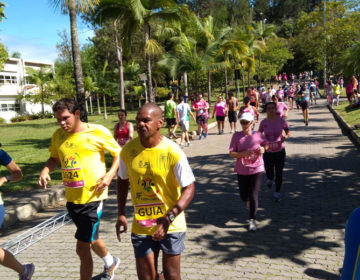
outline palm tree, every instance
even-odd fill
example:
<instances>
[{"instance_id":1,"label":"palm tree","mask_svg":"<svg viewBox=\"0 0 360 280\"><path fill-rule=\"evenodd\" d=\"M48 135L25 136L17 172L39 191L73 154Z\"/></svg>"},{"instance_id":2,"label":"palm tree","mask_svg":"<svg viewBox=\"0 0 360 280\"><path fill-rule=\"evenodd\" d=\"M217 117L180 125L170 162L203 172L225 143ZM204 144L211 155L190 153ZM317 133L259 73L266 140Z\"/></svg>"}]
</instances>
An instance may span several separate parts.
<instances>
[{"instance_id":1,"label":"palm tree","mask_svg":"<svg viewBox=\"0 0 360 280\"><path fill-rule=\"evenodd\" d=\"M160 47L156 40L151 39L150 35L152 23L154 20L159 19L165 22L173 22L181 20L181 15L185 14L187 10L185 6L179 5L173 0L131 0L127 1L117 0L104 0L107 2L112 2L111 7L111 11L106 12L106 18L117 18L121 17L123 25L122 32L124 37L129 41L130 37L135 33L134 31L142 27L144 28L145 45L144 54L145 52L146 64L147 84L150 97L150 102L155 102L155 96L152 85L151 62L151 56L155 53L159 53ZM124 9L124 3L128 3L126 9Z\"/></svg>"},{"instance_id":2,"label":"palm tree","mask_svg":"<svg viewBox=\"0 0 360 280\"><path fill-rule=\"evenodd\" d=\"M42 108L42 114L44 118L45 112L44 103L50 103L52 94L53 92L53 88L50 81L53 81L53 73L51 67L42 67L38 70L34 69L28 66L26 69L27 76L26 77L26 87L30 86L27 84L32 84L36 85L37 89L36 94L29 94L24 97L30 101L35 103L40 101Z\"/></svg>"},{"instance_id":3,"label":"palm tree","mask_svg":"<svg viewBox=\"0 0 360 280\"><path fill-rule=\"evenodd\" d=\"M68 13L70 18L71 32L72 54L73 58L74 72L76 88L76 98L79 104L81 113L80 117L82 121L87 122L87 114L85 106L85 94L83 76L81 61L81 55L78 36L76 18L77 12L87 12L94 9L95 5L97 5L100 0L48 0L56 7L61 6L61 11L64 13Z\"/></svg>"},{"instance_id":4,"label":"palm tree","mask_svg":"<svg viewBox=\"0 0 360 280\"><path fill-rule=\"evenodd\" d=\"M261 21L257 22L253 22L252 25L252 30L255 39L260 41L263 44L264 48L257 51L258 53L258 78L260 82L261 80L261 56L264 52L266 49L266 41L267 39L276 37L275 30L275 26L273 25L267 25L265 29L263 23L264 22Z\"/></svg>"}]
</instances>

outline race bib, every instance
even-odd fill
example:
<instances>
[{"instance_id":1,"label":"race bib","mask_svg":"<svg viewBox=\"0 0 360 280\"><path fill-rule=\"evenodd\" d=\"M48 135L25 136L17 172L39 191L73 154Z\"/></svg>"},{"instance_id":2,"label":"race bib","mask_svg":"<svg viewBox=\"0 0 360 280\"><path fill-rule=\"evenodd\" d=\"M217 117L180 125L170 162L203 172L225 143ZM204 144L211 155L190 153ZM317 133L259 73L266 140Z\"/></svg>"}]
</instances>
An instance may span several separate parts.
<instances>
[{"instance_id":1,"label":"race bib","mask_svg":"<svg viewBox=\"0 0 360 280\"><path fill-rule=\"evenodd\" d=\"M83 177L82 169L80 168L63 168L62 171L63 184L67 187L72 188L80 188L85 186L85 183Z\"/></svg>"},{"instance_id":2,"label":"race bib","mask_svg":"<svg viewBox=\"0 0 360 280\"><path fill-rule=\"evenodd\" d=\"M166 213L166 211L164 203L160 202L158 203L136 205L135 206L135 216L136 222L142 226L147 227L151 227L156 225L156 220L161 217L163 217Z\"/></svg>"},{"instance_id":3,"label":"race bib","mask_svg":"<svg viewBox=\"0 0 360 280\"><path fill-rule=\"evenodd\" d=\"M253 165L259 163L260 163L261 157L260 153L259 151L255 151L252 155L245 157L241 157L241 161L244 166Z\"/></svg>"},{"instance_id":4,"label":"race bib","mask_svg":"<svg viewBox=\"0 0 360 280\"><path fill-rule=\"evenodd\" d=\"M278 142L274 142L267 144L269 145L269 149L266 151L270 152L274 152L278 151L282 149L282 142L280 141L276 141Z\"/></svg>"}]
</instances>

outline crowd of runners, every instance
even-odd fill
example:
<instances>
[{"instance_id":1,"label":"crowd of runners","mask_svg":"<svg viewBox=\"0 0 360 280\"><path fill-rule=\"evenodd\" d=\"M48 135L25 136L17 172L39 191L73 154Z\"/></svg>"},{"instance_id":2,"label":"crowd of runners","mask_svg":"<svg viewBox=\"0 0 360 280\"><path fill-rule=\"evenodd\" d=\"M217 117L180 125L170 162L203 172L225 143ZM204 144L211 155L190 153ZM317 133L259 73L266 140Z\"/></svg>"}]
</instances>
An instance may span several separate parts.
<instances>
[{"instance_id":1,"label":"crowd of runners","mask_svg":"<svg viewBox=\"0 0 360 280\"><path fill-rule=\"evenodd\" d=\"M185 246L186 223L184 211L193 198L195 190L195 178L182 148L191 145L189 135L189 117L196 121L199 140L206 139L208 134L209 105L200 93L190 106L182 96L175 102L173 93L169 93L163 112L156 104L147 103L138 110L136 118L136 130L139 136L134 139L134 125L126 119L128 115L124 109L118 112L118 122L111 133L108 129L102 126L81 122L79 106L75 100L67 98L61 99L53 105L54 114L60 127L53 134L49 148L50 156L39 176L38 185L47 188L51 172L60 164L66 193L67 209L76 226L76 252L80 260L80 280L91 280L93 273L93 264L92 251L104 261L104 271L95 279L112 280L121 260L111 254L99 235L99 226L104 204L108 196L108 189L114 177L117 177L117 190L118 216L116 224L116 233L120 242L122 233L127 232L128 226L125 209L129 189L130 190L134 212L131 236L139 279L180 279L180 258ZM229 155L236 160L234 168L236 175L241 199L247 204L249 212L248 230L257 231L256 216L258 205L258 195L265 172L267 188L274 188L273 197L276 202L280 200L286 154L285 143L290 136L290 127L286 120L290 110L301 110L305 126L309 125L309 110L311 105L316 103L320 95L318 82L312 79L295 82L293 73L289 84L285 75L277 76L278 83L267 88L249 88L242 102L230 91L227 97L220 95L213 107L212 118L216 117L218 134L231 133L232 137L229 147ZM12 254L0 248L0 264L19 272L19 280L30 280L35 270L34 264L21 265ZM22 179L22 172L7 153L0 149L0 164L6 166L11 175L0 178L0 185ZM170 139L177 137L176 131L178 125L182 129L180 146ZM113 159L109 170L105 164L105 151L110 152ZM162 253L163 271L158 273L158 260L160 249ZM161 135L160 130L164 124L164 118L168 129L168 137ZM332 81L329 81L324 93L332 95ZM0 200L0 225L4 218L4 207ZM230 126L230 131L224 131L227 116ZM260 112L264 113L260 122ZM305 78L313 73L304 74ZM335 93L338 87L333 87ZM329 104L334 104L333 98ZM352 83L354 93L354 79ZM237 125L239 119L239 130Z\"/></svg>"}]
</instances>

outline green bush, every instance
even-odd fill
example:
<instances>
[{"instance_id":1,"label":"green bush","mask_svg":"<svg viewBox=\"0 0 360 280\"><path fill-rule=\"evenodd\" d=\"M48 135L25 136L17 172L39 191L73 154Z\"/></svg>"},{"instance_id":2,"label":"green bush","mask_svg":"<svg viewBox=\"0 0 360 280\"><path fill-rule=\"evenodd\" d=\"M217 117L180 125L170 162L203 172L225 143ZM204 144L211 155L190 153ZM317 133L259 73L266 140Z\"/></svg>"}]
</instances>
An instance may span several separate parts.
<instances>
[{"instance_id":1,"label":"green bush","mask_svg":"<svg viewBox=\"0 0 360 280\"><path fill-rule=\"evenodd\" d=\"M41 112L39 113L34 114L28 115L30 114L21 115L11 118L11 122L21 122L31 120L43 119L48 118L52 118L54 117L52 113L46 111L44 117Z\"/></svg>"},{"instance_id":2,"label":"green bush","mask_svg":"<svg viewBox=\"0 0 360 280\"><path fill-rule=\"evenodd\" d=\"M0 117L0 124L4 124L5 122L5 120L4 119Z\"/></svg>"},{"instance_id":3,"label":"green bush","mask_svg":"<svg viewBox=\"0 0 360 280\"><path fill-rule=\"evenodd\" d=\"M168 93L172 91L171 90L163 87L157 87L156 90L156 95L159 99L164 100L162 99L167 99L168 97Z\"/></svg>"}]
</instances>

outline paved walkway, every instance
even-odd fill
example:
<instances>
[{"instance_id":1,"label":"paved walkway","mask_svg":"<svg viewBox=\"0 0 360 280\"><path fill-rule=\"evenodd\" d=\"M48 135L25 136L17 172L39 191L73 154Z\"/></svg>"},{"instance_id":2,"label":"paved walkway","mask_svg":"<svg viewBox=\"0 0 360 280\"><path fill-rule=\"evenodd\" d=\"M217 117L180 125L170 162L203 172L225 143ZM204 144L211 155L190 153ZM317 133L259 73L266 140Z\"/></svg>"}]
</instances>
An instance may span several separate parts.
<instances>
[{"instance_id":1,"label":"paved walkway","mask_svg":"<svg viewBox=\"0 0 360 280\"><path fill-rule=\"evenodd\" d=\"M281 202L275 203L272 198L272 191L263 184L259 198L258 231L254 233L247 231L247 222L248 212L239 197L236 178L232 171L234 162L228 155L228 146L231 138L231 134L216 135L216 129L211 130L208 139L200 141L193 140L193 146L185 149L197 179L195 198L187 211L188 231L185 251L182 257L182 279L338 279L344 251L343 238L346 219L359 204L360 194L358 171L360 164L360 152L341 131L322 100L319 105L311 107L309 127L304 127L301 114L294 110L289 114L292 136L286 144L287 160ZM33 261L36 265L36 273L33 279L78 279L79 262L75 252L74 225L70 224L18 255L21 261ZM111 252L122 259L120 271L114 279L137 279L132 248L129 233L124 235L121 243L117 242L115 235L116 205L114 189L106 205L101 227L101 234ZM0 279L17 279L13 272L0 267ZM95 273L101 272L103 264L101 260L95 258ZM129 202L127 209L130 216L131 210Z\"/></svg>"}]
</instances>

